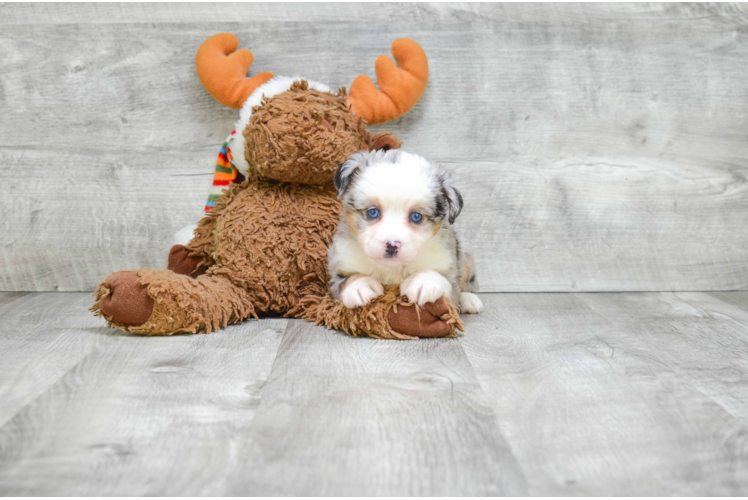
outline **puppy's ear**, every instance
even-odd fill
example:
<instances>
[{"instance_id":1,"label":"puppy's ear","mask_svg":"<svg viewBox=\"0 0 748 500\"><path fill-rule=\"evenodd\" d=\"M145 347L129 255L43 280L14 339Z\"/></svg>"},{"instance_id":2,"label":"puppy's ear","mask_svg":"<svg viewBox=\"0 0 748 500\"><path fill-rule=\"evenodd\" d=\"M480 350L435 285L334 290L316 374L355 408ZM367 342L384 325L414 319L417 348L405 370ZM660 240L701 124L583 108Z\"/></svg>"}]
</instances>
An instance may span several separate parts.
<instances>
[{"instance_id":1,"label":"puppy's ear","mask_svg":"<svg viewBox=\"0 0 748 500\"><path fill-rule=\"evenodd\" d=\"M454 223L455 220L462 210L464 204L463 199L459 191L452 186L450 178L446 175L441 175L440 180L442 195L447 203L448 213L448 219L450 224Z\"/></svg>"},{"instance_id":2,"label":"puppy's ear","mask_svg":"<svg viewBox=\"0 0 748 500\"><path fill-rule=\"evenodd\" d=\"M337 190L337 196L339 199L343 197L349 186L352 180L359 171L363 163L365 157L364 153L360 152L352 155L338 168L334 177L334 184Z\"/></svg>"}]
</instances>

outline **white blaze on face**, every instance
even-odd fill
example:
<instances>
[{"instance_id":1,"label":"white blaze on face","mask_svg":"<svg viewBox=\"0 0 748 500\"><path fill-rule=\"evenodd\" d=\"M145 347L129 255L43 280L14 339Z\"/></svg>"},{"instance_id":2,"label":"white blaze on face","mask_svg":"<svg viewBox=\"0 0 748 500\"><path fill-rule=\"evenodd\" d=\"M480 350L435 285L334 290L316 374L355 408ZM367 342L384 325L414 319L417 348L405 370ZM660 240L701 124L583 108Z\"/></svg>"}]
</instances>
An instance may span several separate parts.
<instances>
[{"instance_id":1,"label":"white blaze on face","mask_svg":"<svg viewBox=\"0 0 748 500\"><path fill-rule=\"evenodd\" d=\"M358 232L358 238L368 258L384 266L401 266L409 263L415 259L426 242L434 236L434 225L429 217L434 214L438 183L433 175L433 168L424 160L414 155L404 156L398 164L384 163L369 166L358 177L353 188L357 208L367 210L372 208L379 210L379 218L369 220L364 211L364 221ZM423 215L420 223L413 223L409 218L414 211Z\"/></svg>"}]
</instances>

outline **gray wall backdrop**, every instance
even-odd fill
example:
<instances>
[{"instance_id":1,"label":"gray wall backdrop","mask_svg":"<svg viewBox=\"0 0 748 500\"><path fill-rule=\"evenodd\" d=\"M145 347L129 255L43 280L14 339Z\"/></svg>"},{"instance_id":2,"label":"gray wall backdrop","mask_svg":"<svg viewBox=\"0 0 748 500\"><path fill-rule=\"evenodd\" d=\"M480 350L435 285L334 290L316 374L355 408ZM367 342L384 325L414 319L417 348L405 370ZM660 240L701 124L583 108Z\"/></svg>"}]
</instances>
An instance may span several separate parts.
<instances>
[{"instance_id":1,"label":"gray wall backdrop","mask_svg":"<svg viewBox=\"0 0 748 500\"><path fill-rule=\"evenodd\" d=\"M439 161L455 173L468 205L458 221L459 232L476 254L483 291L748 290L748 7L737 5L508 4L264 5L94 5L4 4L0 12L0 290L90 290L112 270L142 267L163 268L174 231L200 218L218 150L238 114L216 103L202 88L194 71L194 52L209 35L231 30L256 57L251 73L266 70L280 75L299 74L337 86L349 85L360 72L374 77L374 61L397 37L408 36L422 44L432 65L429 86L420 104L405 117L380 128L394 131L408 149Z\"/></svg>"}]
</instances>

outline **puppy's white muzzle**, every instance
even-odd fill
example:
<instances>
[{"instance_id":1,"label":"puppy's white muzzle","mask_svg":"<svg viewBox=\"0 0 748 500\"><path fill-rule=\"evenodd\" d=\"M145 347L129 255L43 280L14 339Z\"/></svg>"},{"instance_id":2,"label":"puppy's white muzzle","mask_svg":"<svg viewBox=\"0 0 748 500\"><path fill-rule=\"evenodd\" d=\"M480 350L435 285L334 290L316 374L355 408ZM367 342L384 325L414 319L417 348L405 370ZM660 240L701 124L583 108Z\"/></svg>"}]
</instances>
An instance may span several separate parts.
<instances>
[{"instance_id":1,"label":"puppy's white muzzle","mask_svg":"<svg viewBox=\"0 0 748 500\"><path fill-rule=\"evenodd\" d=\"M381 239L377 237L364 246L368 257L381 265L389 267L400 266L410 263L416 258L418 251L415 244L411 241L402 241L401 239L387 238Z\"/></svg>"}]
</instances>

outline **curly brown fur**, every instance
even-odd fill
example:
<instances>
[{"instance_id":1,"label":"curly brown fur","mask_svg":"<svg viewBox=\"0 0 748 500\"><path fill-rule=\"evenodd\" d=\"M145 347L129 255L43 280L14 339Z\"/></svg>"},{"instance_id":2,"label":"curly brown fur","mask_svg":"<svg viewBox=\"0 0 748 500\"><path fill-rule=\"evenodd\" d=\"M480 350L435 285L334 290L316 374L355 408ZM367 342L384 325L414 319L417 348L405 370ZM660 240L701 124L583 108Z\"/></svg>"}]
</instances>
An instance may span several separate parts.
<instances>
[{"instance_id":1,"label":"curly brown fur","mask_svg":"<svg viewBox=\"0 0 748 500\"><path fill-rule=\"evenodd\" d=\"M393 290L367 307L349 310L327 296L326 254L342 210L332 180L337 167L353 152L371 147L399 147L399 142L387 132L372 135L366 130L364 121L353 115L345 103L344 89L336 95L309 89L305 81L293 83L289 90L265 100L254 109L248 126L243 132L245 157L250 167L246 181L230 186L200 222L192 240L185 248L188 255L209 269L196 279L169 271L137 270L137 285L145 286L153 302L151 314L143 325L130 326L110 315L105 317L110 325L134 333L149 335L166 335L183 332L211 332L237 321L266 312L307 319L355 335L367 334L375 337L405 339L414 337L394 331L389 320L395 315L416 333L426 330L418 324L420 314L399 316L398 311L411 307ZM462 327L453 306L449 305L436 319L448 326L450 335ZM93 312L102 316L101 300L109 291L103 283L97 289Z\"/></svg>"},{"instance_id":2,"label":"curly brown fur","mask_svg":"<svg viewBox=\"0 0 748 500\"><path fill-rule=\"evenodd\" d=\"M325 325L329 329L335 328L354 336L362 335L385 339L409 340L419 338L401 333L394 330L390 324L389 317L391 311L400 308L419 308L414 304L408 303L406 298L399 296L399 286L387 286L384 294L376 299L367 306L353 309L347 308L342 302L334 300L330 295L318 296L311 296L303 300L303 305L306 310L302 317L319 325ZM440 319L451 327L447 337L455 337L457 330L463 331L463 326L456 310L452 304L448 302L448 310Z\"/></svg>"},{"instance_id":3,"label":"curly brown fur","mask_svg":"<svg viewBox=\"0 0 748 500\"><path fill-rule=\"evenodd\" d=\"M326 280L325 256L339 217L341 205L334 197L334 187L308 186L249 180L240 185L233 185L206 217L216 219L215 231L216 236L211 252L215 265L206 272L210 276L222 276L248 291L257 310L262 311L293 315L300 298L311 293L324 294L324 284Z\"/></svg>"},{"instance_id":4,"label":"curly brown fur","mask_svg":"<svg viewBox=\"0 0 748 500\"><path fill-rule=\"evenodd\" d=\"M104 283L99 284L94 294L96 301L91 310L98 316L104 317L109 325L133 333L145 335L170 335L176 333L209 333L251 316L256 317L251 298L247 292L223 278L204 276L195 279L169 271L141 269L136 271L140 279L139 283L147 287L148 294L153 300L153 311L145 323L134 326L123 324L103 314L100 305L101 299L111 292Z\"/></svg>"},{"instance_id":5,"label":"curly brown fur","mask_svg":"<svg viewBox=\"0 0 748 500\"><path fill-rule=\"evenodd\" d=\"M269 99L264 99L261 105L254 108L251 118L243 134L245 141L245 159L259 177L284 182L293 182L305 184L328 184L340 164L348 155L363 149L368 149L372 142L364 120L352 114L345 103L343 90L337 95L308 88L307 82L303 80L293 84L289 90Z\"/></svg>"}]
</instances>

